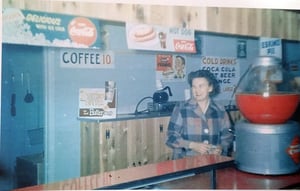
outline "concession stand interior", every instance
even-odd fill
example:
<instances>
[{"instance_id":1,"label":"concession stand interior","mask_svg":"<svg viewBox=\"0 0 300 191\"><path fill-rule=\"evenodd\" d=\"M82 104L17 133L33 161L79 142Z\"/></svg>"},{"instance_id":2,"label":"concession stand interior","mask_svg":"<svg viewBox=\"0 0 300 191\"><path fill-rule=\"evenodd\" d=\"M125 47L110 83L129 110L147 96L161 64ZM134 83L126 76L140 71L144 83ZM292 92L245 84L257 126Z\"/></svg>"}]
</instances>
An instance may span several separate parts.
<instances>
[{"instance_id":1,"label":"concession stand interior","mask_svg":"<svg viewBox=\"0 0 300 191\"><path fill-rule=\"evenodd\" d=\"M300 13L293 4L286 8L261 8L206 6L197 3L184 5L121 3L85 1L2 0L1 91L0 166L0 189L4 191L119 189L300 189L300 116L299 111L300 89ZM187 79L188 73L199 69L210 70L220 83L221 93L214 98L225 107L230 119L234 142L230 157L210 154L172 160L172 150L165 144L170 117L174 107L179 102L189 99L191 94ZM180 66L175 61L178 57L182 62Z\"/></svg>"}]
</instances>

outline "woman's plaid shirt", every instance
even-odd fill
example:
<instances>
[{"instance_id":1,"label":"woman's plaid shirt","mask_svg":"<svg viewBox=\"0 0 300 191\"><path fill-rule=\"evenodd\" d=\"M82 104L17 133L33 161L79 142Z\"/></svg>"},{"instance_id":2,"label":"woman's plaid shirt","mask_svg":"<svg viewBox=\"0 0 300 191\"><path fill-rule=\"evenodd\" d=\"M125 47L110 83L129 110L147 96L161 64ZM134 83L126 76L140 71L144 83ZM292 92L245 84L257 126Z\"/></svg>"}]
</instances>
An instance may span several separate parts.
<instances>
[{"instance_id":1,"label":"woman's plaid shirt","mask_svg":"<svg viewBox=\"0 0 300 191\"><path fill-rule=\"evenodd\" d=\"M214 145L222 145L222 155L228 155L228 152L232 145L233 137L232 133L229 132L230 124L229 118L226 112L224 107L218 104L211 99L206 113L203 113L197 103L193 98L189 100L184 102L180 102L175 106L169 123L167 135L167 139L166 144L173 149L173 159L182 158L186 156L193 156L199 154L192 150L188 148L190 142L202 142Z\"/></svg>"}]
</instances>

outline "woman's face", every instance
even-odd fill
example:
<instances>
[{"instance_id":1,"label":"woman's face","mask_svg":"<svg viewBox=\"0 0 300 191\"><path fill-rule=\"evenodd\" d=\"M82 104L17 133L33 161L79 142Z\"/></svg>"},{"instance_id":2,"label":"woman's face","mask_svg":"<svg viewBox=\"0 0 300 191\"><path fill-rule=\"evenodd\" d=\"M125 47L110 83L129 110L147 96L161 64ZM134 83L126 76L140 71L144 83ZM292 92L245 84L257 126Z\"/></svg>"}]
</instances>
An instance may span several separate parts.
<instances>
[{"instance_id":1,"label":"woman's face","mask_svg":"<svg viewBox=\"0 0 300 191\"><path fill-rule=\"evenodd\" d=\"M202 77L198 78L194 78L192 82L192 92L193 96L196 100L198 102L205 101L209 99L209 94L213 89L212 85L209 85L209 83L207 79Z\"/></svg>"}]
</instances>

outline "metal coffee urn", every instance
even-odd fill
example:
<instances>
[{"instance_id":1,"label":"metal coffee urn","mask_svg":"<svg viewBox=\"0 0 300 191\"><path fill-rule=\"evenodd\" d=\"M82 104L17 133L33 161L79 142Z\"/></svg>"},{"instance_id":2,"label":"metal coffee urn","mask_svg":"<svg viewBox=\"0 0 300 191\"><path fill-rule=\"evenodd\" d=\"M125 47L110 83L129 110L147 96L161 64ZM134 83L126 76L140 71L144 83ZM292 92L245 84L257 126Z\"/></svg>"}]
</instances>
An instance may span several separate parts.
<instances>
[{"instance_id":1,"label":"metal coffee urn","mask_svg":"<svg viewBox=\"0 0 300 191\"><path fill-rule=\"evenodd\" d=\"M300 98L300 94L293 78L288 72L283 69L281 65L281 60L274 57L258 57L250 67L245 75L241 80L236 91L236 103L244 119L235 124L236 150L235 157L236 165L239 170L256 174L273 175L288 174L296 172L300 169L300 125L295 121L290 120L298 105Z\"/></svg>"}]
</instances>

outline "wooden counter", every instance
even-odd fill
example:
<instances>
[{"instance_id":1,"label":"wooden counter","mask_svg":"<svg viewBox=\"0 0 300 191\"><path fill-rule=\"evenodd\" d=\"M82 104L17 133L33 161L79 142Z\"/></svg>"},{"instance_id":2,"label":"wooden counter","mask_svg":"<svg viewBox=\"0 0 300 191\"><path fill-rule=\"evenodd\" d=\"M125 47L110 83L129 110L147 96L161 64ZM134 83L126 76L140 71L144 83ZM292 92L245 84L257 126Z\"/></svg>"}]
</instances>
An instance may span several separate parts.
<instances>
[{"instance_id":1,"label":"wooden counter","mask_svg":"<svg viewBox=\"0 0 300 191\"><path fill-rule=\"evenodd\" d=\"M15 190L18 191L53 190L77 190L81 189L88 190L92 189L127 188L132 188L133 185L137 188L148 185L154 185L145 187L143 188L166 189L211 189L211 170L216 169L216 189L272 189L289 188L289 186L299 184L300 182L300 172L294 174L270 176L252 174L240 171L233 166L234 162L232 158L213 155L204 155L202 156L193 157L177 160L172 160L154 164L150 164L142 166L101 173L68 180L60 182L44 185L39 185Z\"/></svg>"},{"instance_id":2,"label":"wooden counter","mask_svg":"<svg viewBox=\"0 0 300 191\"><path fill-rule=\"evenodd\" d=\"M136 115L132 114L126 114L118 115L116 119L107 119L103 120L95 119L80 119L81 133L81 176L86 176L94 174L126 168L162 162L163 161L171 160L172 156L172 149L165 144L167 137L167 130L171 113L169 112L150 112ZM236 109L228 108L228 112L230 112L231 118L235 121L241 118L239 113Z\"/></svg>"},{"instance_id":3,"label":"wooden counter","mask_svg":"<svg viewBox=\"0 0 300 191\"><path fill-rule=\"evenodd\" d=\"M139 116L132 118L128 117L124 117L109 121L85 121L83 119L80 123L81 129L81 155L80 159L81 163L81 176L85 176L105 172L150 164L156 163L172 159L172 150L165 144L168 122L169 124L169 116L164 117L160 116L147 115L143 118Z\"/></svg>"}]
</instances>

